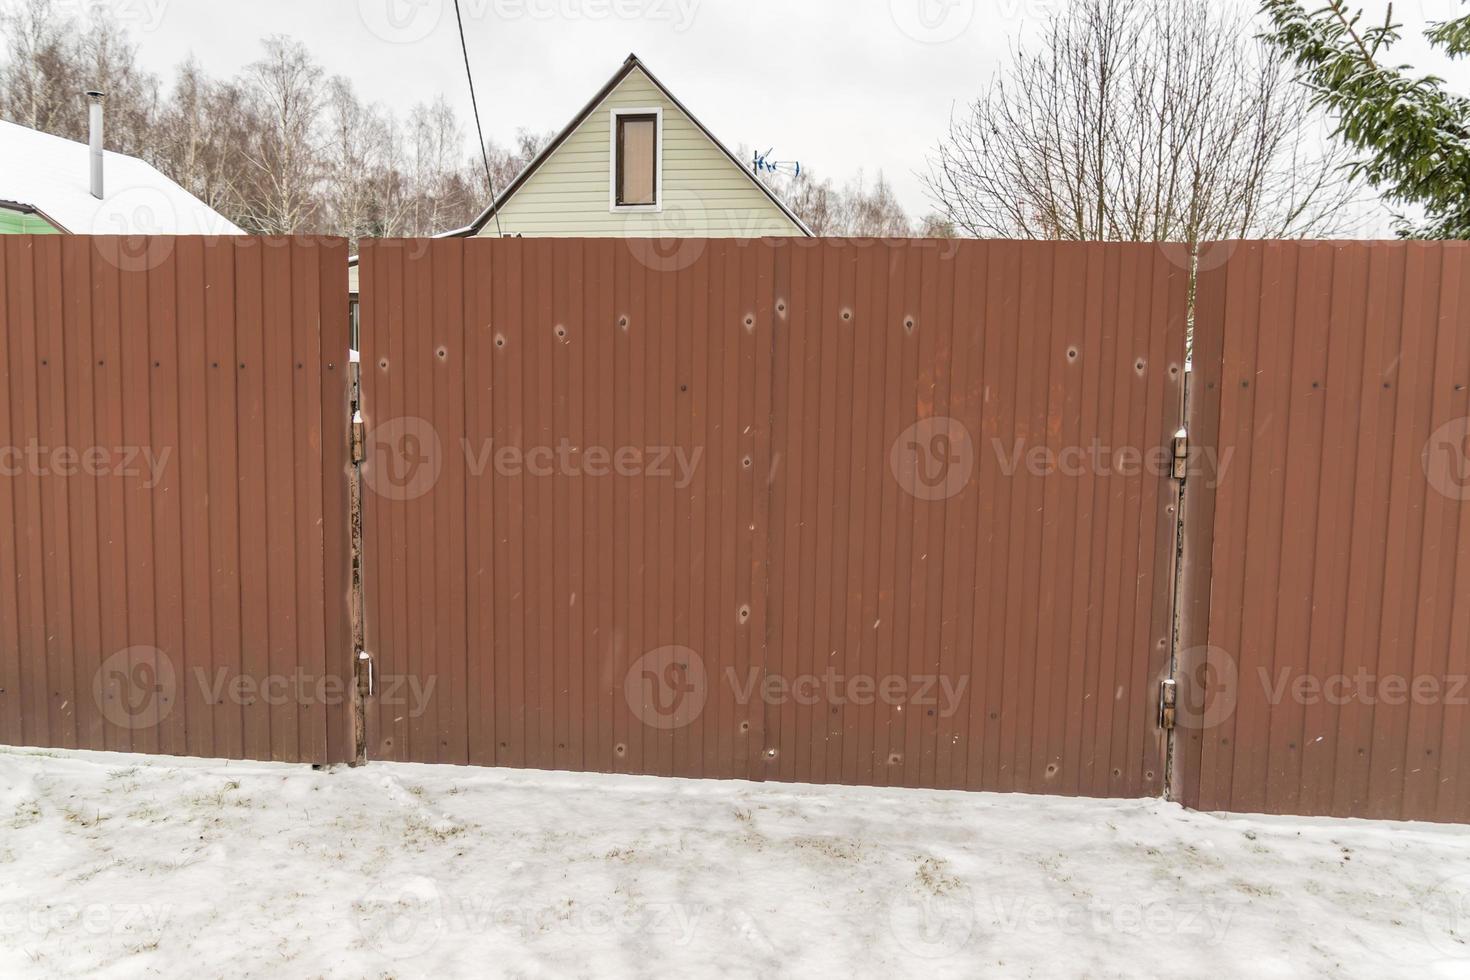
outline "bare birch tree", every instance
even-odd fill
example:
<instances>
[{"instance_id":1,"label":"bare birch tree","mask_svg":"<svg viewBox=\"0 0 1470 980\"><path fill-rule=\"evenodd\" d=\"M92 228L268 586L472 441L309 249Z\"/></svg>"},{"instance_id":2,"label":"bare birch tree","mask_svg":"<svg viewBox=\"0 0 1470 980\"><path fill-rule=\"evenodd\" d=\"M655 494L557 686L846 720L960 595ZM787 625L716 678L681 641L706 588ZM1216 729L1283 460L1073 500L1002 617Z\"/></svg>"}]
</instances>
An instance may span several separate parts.
<instances>
[{"instance_id":1,"label":"bare birch tree","mask_svg":"<svg viewBox=\"0 0 1470 980\"><path fill-rule=\"evenodd\" d=\"M409 151L408 172L416 192L410 204L410 224L415 228L445 230L489 203L482 169L475 167L464 154L465 140L463 129L446 100L441 96L432 103L417 105L409 119L408 147Z\"/></svg>"},{"instance_id":2,"label":"bare birch tree","mask_svg":"<svg viewBox=\"0 0 1470 980\"><path fill-rule=\"evenodd\" d=\"M147 159L207 205L225 215L238 215L249 209L244 200L254 175L239 148L254 124L247 95L239 84L217 81L208 77L196 62L190 60L179 67L172 92L161 108Z\"/></svg>"},{"instance_id":3,"label":"bare birch tree","mask_svg":"<svg viewBox=\"0 0 1470 980\"><path fill-rule=\"evenodd\" d=\"M247 70L254 122L243 152L254 170L253 191L248 195L244 217L247 229L264 234L289 234L308 231L319 202L316 193L320 175L320 115L324 97L322 86L323 72L302 43L279 35L265 40L265 55Z\"/></svg>"},{"instance_id":4,"label":"bare birch tree","mask_svg":"<svg viewBox=\"0 0 1470 980\"><path fill-rule=\"evenodd\" d=\"M28 0L0 6L0 38L4 38L4 60L0 64L0 116L23 125L82 142L88 138L88 108L80 93L91 88L105 90L108 96L108 136L110 149L141 156L148 144L157 111L158 87L156 78L136 65L136 47L118 23L99 5L84 22L57 15L51 0Z\"/></svg>"},{"instance_id":5,"label":"bare birch tree","mask_svg":"<svg viewBox=\"0 0 1470 980\"><path fill-rule=\"evenodd\" d=\"M49 16L50 0L27 0L23 3L0 11L0 31L5 37L6 59L0 70L0 110L6 119L34 129L74 138L78 122L85 110L77 109L75 94L82 89L79 60L65 22Z\"/></svg>"},{"instance_id":6,"label":"bare birch tree","mask_svg":"<svg viewBox=\"0 0 1470 980\"><path fill-rule=\"evenodd\" d=\"M1216 238L1329 236L1351 229L1350 203L1357 192L1338 152L1323 140L1327 128L1281 57L1257 37L1258 27L1242 8L1187 0L1079 0L1051 17L1035 49L1021 48L980 98L955 118L930 160L926 184L941 213L971 235L1028 238L1199 242Z\"/></svg>"},{"instance_id":7,"label":"bare birch tree","mask_svg":"<svg viewBox=\"0 0 1470 980\"><path fill-rule=\"evenodd\" d=\"M402 195L397 192L402 178L395 170L395 135L391 121L382 111L359 100L347 79L336 77L329 83L326 98L322 163L323 183L323 224L355 241L360 238L401 234L405 208Z\"/></svg>"}]
</instances>

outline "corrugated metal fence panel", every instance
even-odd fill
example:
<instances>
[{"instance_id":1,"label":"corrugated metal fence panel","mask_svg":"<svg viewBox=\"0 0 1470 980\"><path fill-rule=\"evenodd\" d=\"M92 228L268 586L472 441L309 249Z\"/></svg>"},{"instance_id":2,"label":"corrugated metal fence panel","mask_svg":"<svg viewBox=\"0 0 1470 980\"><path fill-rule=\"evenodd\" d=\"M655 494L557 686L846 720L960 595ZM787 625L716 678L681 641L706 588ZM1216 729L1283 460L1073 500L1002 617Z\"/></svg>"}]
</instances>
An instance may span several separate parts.
<instances>
[{"instance_id":1,"label":"corrugated metal fence panel","mask_svg":"<svg viewBox=\"0 0 1470 980\"><path fill-rule=\"evenodd\" d=\"M1164 741L1154 722L1158 684L1167 674L1175 487L1161 461L1181 420L1187 272L1154 246L989 242L866 243L785 250L778 274L777 308L789 307L778 331L775 364L770 672L791 684L816 676L839 697L780 697L769 708L766 776L788 780L1120 796L1151 795L1164 787Z\"/></svg>"},{"instance_id":2,"label":"corrugated metal fence panel","mask_svg":"<svg viewBox=\"0 0 1470 980\"><path fill-rule=\"evenodd\" d=\"M369 756L373 758L584 770L719 776L747 776L761 721L759 710L716 688L687 724L642 724L624 682L647 653L716 649L721 663L759 665L766 587L762 556L765 502L753 457L764 456L769 423L770 251L709 241L679 274L662 270L620 241L455 240L369 243L362 252L363 393L369 452L364 468L366 642L378 665L378 695L368 703ZM634 476L598 478L620 460Z\"/></svg>"},{"instance_id":3,"label":"corrugated metal fence panel","mask_svg":"<svg viewBox=\"0 0 1470 980\"><path fill-rule=\"evenodd\" d=\"M1175 491L1159 461L1180 418L1187 270L1154 246L910 242L453 240L367 243L363 252L366 627L380 682L368 707L371 758L676 774L1136 795L1162 791L1162 740L1153 724L1157 683L1166 674Z\"/></svg>"},{"instance_id":4,"label":"corrugated metal fence panel","mask_svg":"<svg viewBox=\"0 0 1470 980\"><path fill-rule=\"evenodd\" d=\"M1219 447L1218 479L1189 489L1182 666L1189 727L1179 740L1179 796L1186 804L1204 809L1457 821L1470 820L1470 710L1470 526L1465 503L1469 498L1470 376L1470 247L1463 243L1224 243L1206 248L1200 269L1192 438Z\"/></svg>"},{"instance_id":5,"label":"corrugated metal fence panel","mask_svg":"<svg viewBox=\"0 0 1470 980\"><path fill-rule=\"evenodd\" d=\"M0 615L0 739L7 744L320 762L351 758L350 717L341 688L352 667L348 632L347 407L347 304L339 282L347 253L343 241L17 236L0 238L0 444L5 454L0 485Z\"/></svg>"}]
</instances>

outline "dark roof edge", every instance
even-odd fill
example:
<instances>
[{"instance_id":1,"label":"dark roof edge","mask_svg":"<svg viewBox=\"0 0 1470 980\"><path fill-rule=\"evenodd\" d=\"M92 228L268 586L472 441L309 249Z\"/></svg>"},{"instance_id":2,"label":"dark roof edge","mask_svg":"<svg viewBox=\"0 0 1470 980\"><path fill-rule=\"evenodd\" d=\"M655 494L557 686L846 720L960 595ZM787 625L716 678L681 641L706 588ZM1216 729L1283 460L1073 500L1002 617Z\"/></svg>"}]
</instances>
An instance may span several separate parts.
<instances>
[{"instance_id":1,"label":"dark roof edge","mask_svg":"<svg viewBox=\"0 0 1470 980\"><path fill-rule=\"evenodd\" d=\"M43 219L64 234L72 234L66 227L37 206L21 202L6 200L0 200L0 209L16 211L22 214L36 215Z\"/></svg>"}]
</instances>

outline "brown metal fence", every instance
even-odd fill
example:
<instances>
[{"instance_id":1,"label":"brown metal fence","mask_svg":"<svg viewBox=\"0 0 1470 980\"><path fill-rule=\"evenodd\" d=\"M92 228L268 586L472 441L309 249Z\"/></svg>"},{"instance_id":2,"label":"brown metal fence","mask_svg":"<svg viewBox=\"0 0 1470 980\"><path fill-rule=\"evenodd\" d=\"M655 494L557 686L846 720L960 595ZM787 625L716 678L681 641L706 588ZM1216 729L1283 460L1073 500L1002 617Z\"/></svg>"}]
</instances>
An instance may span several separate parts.
<instances>
[{"instance_id":1,"label":"brown metal fence","mask_svg":"<svg viewBox=\"0 0 1470 980\"><path fill-rule=\"evenodd\" d=\"M370 758L632 772L1120 795L1162 793L1165 739L1155 724L1157 684L1167 675L1177 486L1170 478L1170 437L1180 422L1188 268L1152 245L721 241L453 240L367 243L362 256L366 635L379 683L367 711Z\"/></svg>"},{"instance_id":2,"label":"brown metal fence","mask_svg":"<svg viewBox=\"0 0 1470 980\"><path fill-rule=\"evenodd\" d=\"M0 236L0 466L0 743L318 762L352 758L350 711L337 688L351 669L348 611L346 242L255 239Z\"/></svg>"},{"instance_id":3,"label":"brown metal fence","mask_svg":"<svg viewBox=\"0 0 1470 980\"><path fill-rule=\"evenodd\" d=\"M367 242L362 255L363 609L374 684L363 719L369 758L582 770L1121 796L1170 794L1193 808L1470 821L1470 519L1470 312L1467 243L1223 243L1205 248L1198 271L1187 447L1171 438L1181 421L1190 260L1170 247L1015 242L451 240ZM348 330L342 241L11 237L0 248L0 743L323 762L354 759ZM1173 674L1181 689L1171 747L1159 713L1160 685Z\"/></svg>"},{"instance_id":4,"label":"brown metal fence","mask_svg":"<svg viewBox=\"0 0 1470 980\"><path fill-rule=\"evenodd\" d=\"M1191 401L1191 437L1219 449L1218 473L1187 488L1180 668L1186 722L1176 746L1177 797L1201 809L1470 821L1470 535L1470 440L1470 246L1465 243L1250 243L1210 245L1202 256Z\"/></svg>"}]
</instances>

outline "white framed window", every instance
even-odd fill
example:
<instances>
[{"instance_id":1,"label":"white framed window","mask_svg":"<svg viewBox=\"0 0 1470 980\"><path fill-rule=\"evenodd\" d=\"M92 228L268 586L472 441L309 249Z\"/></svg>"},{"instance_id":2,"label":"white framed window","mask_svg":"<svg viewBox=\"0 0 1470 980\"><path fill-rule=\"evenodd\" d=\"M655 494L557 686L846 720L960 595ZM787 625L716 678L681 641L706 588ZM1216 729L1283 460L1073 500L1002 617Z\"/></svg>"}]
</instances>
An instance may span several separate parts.
<instances>
[{"instance_id":1,"label":"white framed window","mask_svg":"<svg viewBox=\"0 0 1470 980\"><path fill-rule=\"evenodd\" d=\"M663 132L661 107L611 109L610 117L610 212L661 211L663 202L662 177Z\"/></svg>"}]
</instances>

